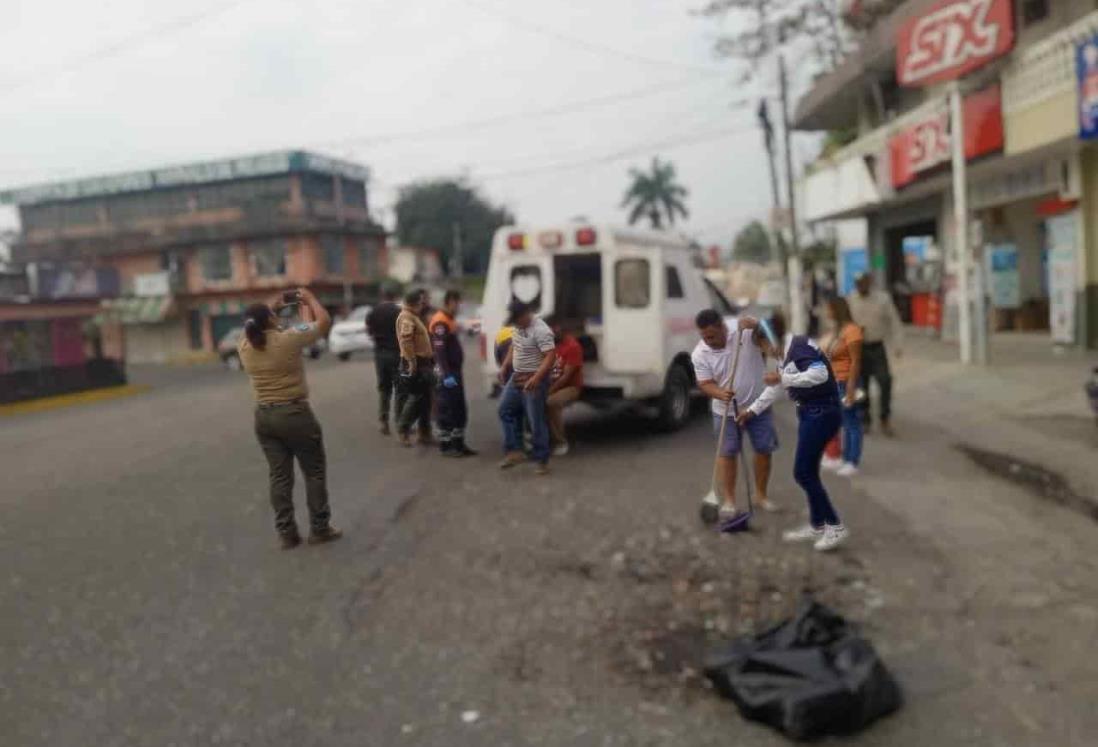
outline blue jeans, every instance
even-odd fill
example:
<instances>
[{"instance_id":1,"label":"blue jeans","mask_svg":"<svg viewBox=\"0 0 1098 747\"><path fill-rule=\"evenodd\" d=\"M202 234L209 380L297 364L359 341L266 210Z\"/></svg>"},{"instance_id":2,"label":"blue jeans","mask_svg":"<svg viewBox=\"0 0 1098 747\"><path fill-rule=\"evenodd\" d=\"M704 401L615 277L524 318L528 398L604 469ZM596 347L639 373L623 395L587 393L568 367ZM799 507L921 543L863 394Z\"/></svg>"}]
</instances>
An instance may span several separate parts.
<instances>
[{"instance_id":1,"label":"blue jeans","mask_svg":"<svg viewBox=\"0 0 1098 747\"><path fill-rule=\"evenodd\" d=\"M503 429L505 452L523 452L523 418L529 425L532 436L532 457L534 461L544 464L548 462L550 453L548 421L546 414L546 403L548 387L548 377L532 392L525 392L510 380L503 391L499 408L499 415Z\"/></svg>"},{"instance_id":2,"label":"blue jeans","mask_svg":"<svg viewBox=\"0 0 1098 747\"><path fill-rule=\"evenodd\" d=\"M851 463L856 466L860 464L863 448L863 428L860 415L861 405L857 404L853 407L842 406L842 455L843 461ZM839 382L839 398L845 397L847 384L843 382Z\"/></svg>"},{"instance_id":3,"label":"blue jeans","mask_svg":"<svg viewBox=\"0 0 1098 747\"><path fill-rule=\"evenodd\" d=\"M808 500L811 526L818 528L826 525L837 525L841 523L820 477L820 462L826 446L839 430L843 417L840 403L807 403L798 407L798 441L795 455L794 470L795 480L805 492Z\"/></svg>"}]
</instances>

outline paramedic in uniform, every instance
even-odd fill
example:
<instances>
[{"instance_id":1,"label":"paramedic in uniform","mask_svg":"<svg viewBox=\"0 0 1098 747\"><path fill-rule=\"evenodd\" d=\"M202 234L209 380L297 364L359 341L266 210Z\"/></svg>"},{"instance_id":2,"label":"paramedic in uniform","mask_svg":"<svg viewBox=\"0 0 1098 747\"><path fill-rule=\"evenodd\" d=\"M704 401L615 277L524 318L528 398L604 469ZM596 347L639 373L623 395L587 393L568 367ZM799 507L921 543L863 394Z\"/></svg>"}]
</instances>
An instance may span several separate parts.
<instances>
[{"instance_id":1,"label":"paramedic in uniform","mask_svg":"<svg viewBox=\"0 0 1098 747\"><path fill-rule=\"evenodd\" d=\"M465 444L465 430L468 420L467 408L462 373L464 355L455 317L461 305L461 293L452 289L445 294L443 307L434 314L428 325L439 379L436 395L438 438L442 455L449 457L465 457L477 454Z\"/></svg>"},{"instance_id":2,"label":"paramedic in uniform","mask_svg":"<svg viewBox=\"0 0 1098 747\"><path fill-rule=\"evenodd\" d=\"M302 351L317 340L326 337L331 327L331 317L308 289L302 288L268 305L254 304L245 311L245 334L238 347L239 356L250 379L256 401L255 432L269 464L270 500L275 513L275 524L283 549L293 549L301 540L294 513L293 492L295 458L304 476L310 528L309 544L317 544L339 539L343 533L330 524L330 511L326 479L326 459L321 428L309 405ZM282 329L276 314L282 307L299 304L303 322Z\"/></svg>"}]
</instances>

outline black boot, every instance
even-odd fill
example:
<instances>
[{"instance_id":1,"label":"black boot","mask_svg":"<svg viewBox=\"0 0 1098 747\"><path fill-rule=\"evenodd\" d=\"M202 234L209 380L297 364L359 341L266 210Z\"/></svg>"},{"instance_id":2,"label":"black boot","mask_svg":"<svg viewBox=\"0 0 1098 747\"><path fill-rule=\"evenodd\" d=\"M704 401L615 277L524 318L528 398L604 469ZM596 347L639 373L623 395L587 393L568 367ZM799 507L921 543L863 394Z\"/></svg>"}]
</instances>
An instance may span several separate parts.
<instances>
[{"instance_id":1,"label":"black boot","mask_svg":"<svg viewBox=\"0 0 1098 747\"><path fill-rule=\"evenodd\" d=\"M460 455L455 451L454 444L450 439L440 439L439 444L440 453L444 457L455 457Z\"/></svg>"},{"instance_id":2,"label":"black boot","mask_svg":"<svg viewBox=\"0 0 1098 747\"><path fill-rule=\"evenodd\" d=\"M478 456L478 452L472 448L468 447L463 438L460 438L455 440L452 446L453 456L464 457Z\"/></svg>"}]
</instances>

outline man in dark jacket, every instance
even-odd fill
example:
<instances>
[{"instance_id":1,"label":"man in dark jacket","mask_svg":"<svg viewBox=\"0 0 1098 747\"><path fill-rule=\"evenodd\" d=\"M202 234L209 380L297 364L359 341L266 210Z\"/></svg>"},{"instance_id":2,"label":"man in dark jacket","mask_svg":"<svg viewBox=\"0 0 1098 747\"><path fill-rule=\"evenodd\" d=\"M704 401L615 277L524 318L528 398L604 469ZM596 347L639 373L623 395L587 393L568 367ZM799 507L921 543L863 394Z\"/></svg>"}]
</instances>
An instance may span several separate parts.
<instances>
[{"instance_id":1,"label":"man in dark jacket","mask_svg":"<svg viewBox=\"0 0 1098 747\"><path fill-rule=\"evenodd\" d=\"M439 372L438 390L436 395L438 432L441 454L450 457L465 457L477 454L465 444L465 430L468 418L463 382L462 369L464 356L458 326L455 319L461 304L461 293L452 290L445 294L443 307L433 315L428 326L431 337L436 366Z\"/></svg>"},{"instance_id":2,"label":"man in dark jacket","mask_svg":"<svg viewBox=\"0 0 1098 747\"><path fill-rule=\"evenodd\" d=\"M400 355L396 332L396 321L401 309L396 301L397 295L390 287L383 292L383 301L372 309L366 319L366 328L375 345L375 366L379 399L379 410L380 430L383 435L390 435L390 412L398 375ZM404 396L397 390L395 396L397 414L402 410Z\"/></svg>"}]
</instances>

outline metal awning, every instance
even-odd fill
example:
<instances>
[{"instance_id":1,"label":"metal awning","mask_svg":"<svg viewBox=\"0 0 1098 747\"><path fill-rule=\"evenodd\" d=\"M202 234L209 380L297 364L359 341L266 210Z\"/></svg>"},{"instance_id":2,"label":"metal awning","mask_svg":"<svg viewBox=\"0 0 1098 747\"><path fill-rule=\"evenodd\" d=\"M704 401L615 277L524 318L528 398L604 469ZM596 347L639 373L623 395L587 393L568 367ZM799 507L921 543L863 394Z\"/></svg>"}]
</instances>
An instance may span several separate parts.
<instances>
[{"instance_id":1,"label":"metal awning","mask_svg":"<svg viewBox=\"0 0 1098 747\"><path fill-rule=\"evenodd\" d=\"M174 310L173 300L171 296L151 296L143 297L110 299L102 302L102 317L118 321L124 324L152 324L164 322Z\"/></svg>"}]
</instances>

